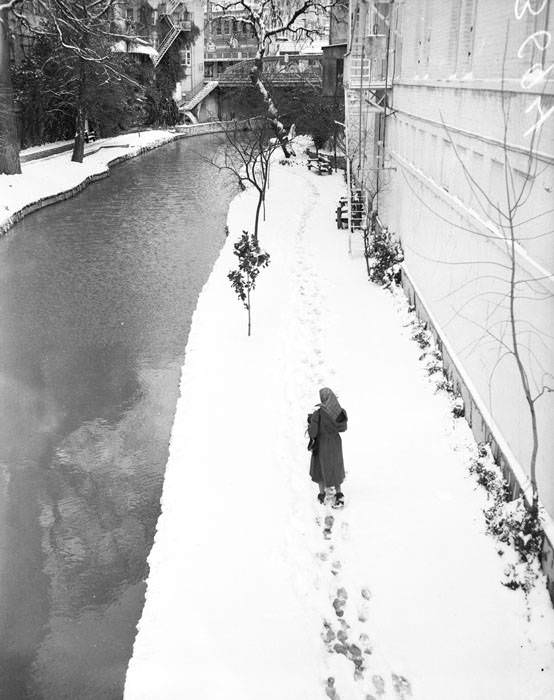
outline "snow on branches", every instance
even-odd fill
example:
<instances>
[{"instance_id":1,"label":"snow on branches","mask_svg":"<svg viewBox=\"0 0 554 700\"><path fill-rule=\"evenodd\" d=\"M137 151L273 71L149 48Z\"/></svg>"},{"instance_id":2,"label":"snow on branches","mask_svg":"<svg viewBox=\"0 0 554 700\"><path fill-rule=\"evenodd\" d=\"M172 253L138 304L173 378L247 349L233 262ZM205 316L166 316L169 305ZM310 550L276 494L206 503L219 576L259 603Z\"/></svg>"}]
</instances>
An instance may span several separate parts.
<instances>
[{"instance_id":1,"label":"snow on branches","mask_svg":"<svg viewBox=\"0 0 554 700\"><path fill-rule=\"evenodd\" d=\"M331 9L339 0L324 2L317 0L292 0L280 2L273 0L220 0L220 2L212 2L212 8L216 10L221 18L236 18L238 13L244 23L250 25L257 42L256 56L250 72L250 81L262 96L266 109L266 116L271 125L286 158L294 154L290 146L288 134L281 121L278 108L265 84L263 76L263 58L268 54L270 46L278 37L287 34L295 38L312 39L321 36L321 30L315 21L311 25L309 20L314 20Z\"/></svg>"}]
</instances>

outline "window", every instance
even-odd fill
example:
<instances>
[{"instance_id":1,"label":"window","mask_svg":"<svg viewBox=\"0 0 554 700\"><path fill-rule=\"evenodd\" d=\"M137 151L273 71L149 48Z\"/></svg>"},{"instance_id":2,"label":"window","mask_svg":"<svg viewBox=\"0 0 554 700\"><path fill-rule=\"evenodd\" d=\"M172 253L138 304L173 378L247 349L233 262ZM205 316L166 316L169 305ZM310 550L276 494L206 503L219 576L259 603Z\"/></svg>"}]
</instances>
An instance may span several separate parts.
<instances>
[{"instance_id":1,"label":"window","mask_svg":"<svg viewBox=\"0 0 554 700\"><path fill-rule=\"evenodd\" d=\"M189 65L190 67L192 62L191 59L191 50L192 49L188 48L186 49L185 50L185 60L184 65L188 67Z\"/></svg>"},{"instance_id":2,"label":"window","mask_svg":"<svg viewBox=\"0 0 554 700\"><path fill-rule=\"evenodd\" d=\"M229 20L224 20L223 25L223 33L224 35L228 35L230 32L230 25Z\"/></svg>"},{"instance_id":3,"label":"window","mask_svg":"<svg viewBox=\"0 0 554 700\"><path fill-rule=\"evenodd\" d=\"M132 22L134 21L134 9L132 8L127 8L127 13L126 13L128 22L129 21Z\"/></svg>"},{"instance_id":4,"label":"window","mask_svg":"<svg viewBox=\"0 0 554 700\"><path fill-rule=\"evenodd\" d=\"M342 86L343 82L344 68L344 59L339 57L336 61L336 87Z\"/></svg>"},{"instance_id":5,"label":"window","mask_svg":"<svg viewBox=\"0 0 554 700\"><path fill-rule=\"evenodd\" d=\"M215 34L217 35L221 35L222 33L222 21L221 19L217 19L215 23Z\"/></svg>"}]
</instances>

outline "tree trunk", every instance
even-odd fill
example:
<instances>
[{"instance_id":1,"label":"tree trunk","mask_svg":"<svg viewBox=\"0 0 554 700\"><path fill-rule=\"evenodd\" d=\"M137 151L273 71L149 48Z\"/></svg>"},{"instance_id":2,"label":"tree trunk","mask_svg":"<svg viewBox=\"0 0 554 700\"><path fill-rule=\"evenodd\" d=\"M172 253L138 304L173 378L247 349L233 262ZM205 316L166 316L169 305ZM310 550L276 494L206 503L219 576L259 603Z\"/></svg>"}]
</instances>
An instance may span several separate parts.
<instances>
[{"instance_id":1,"label":"tree trunk","mask_svg":"<svg viewBox=\"0 0 554 700\"><path fill-rule=\"evenodd\" d=\"M283 125L279 119L278 111L269 92L262 81L263 61L263 54L259 53L254 62L254 65L250 72L250 79L253 85L260 93L266 106L267 113L267 117L280 144L286 159L295 153L288 147L288 135Z\"/></svg>"},{"instance_id":2,"label":"tree trunk","mask_svg":"<svg viewBox=\"0 0 554 700\"><path fill-rule=\"evenodd\" d=\"M84 141L85 121L83 108L79 106L76 121L76 131L72 159L73 162L82 163L84 158Z\"/></svg>"},{"instance_id":3,"label":"tree trunk","mask_svg":"<svg viewBox=\"0 0 554 700\"><path fill-rule=\"evenodd\" d=\"M84 105L84 100L86 84L85 66L82 58L80 61L77 101L76 131L72 158L72 162L82 163L84 158L84 139L86 115Z\"/></svg>"},{"instance_id":4,"label":"tree trunk","mask_svg":"<svg viewBox=\"0 0 554 700\"><path fill-rule=\"evenodd\" d=\"M254 228L254 241L257 246L258 243L258 234L259 220L261 208L264 198L264 194L263 190L258 192L258 201L256 209Z\"/></svg>"},{"instance_id":5,"label":"tree trunk","mask_svg":"<svg viewBox=\"0 0 554 700\"><path fill-rule=\"evenodd\" d=\"M8 9L0 10L0 174L17 174L21 173L20 159L19 154L20 146L18 134L17 121L10 72L9 29L8 22Z\"/></svg>"},{"instance_id":6,"label":"tree trunk","mask_svg":"<svg viewBox=\"0 0 554 700\"><path fill-rule=\"evenodd\" d=\"M247 289L247 301L248 321L248 335L250 338L251 332L251 308L250 295L250 291L251 290Z\"/></svg>"}]
</instances>

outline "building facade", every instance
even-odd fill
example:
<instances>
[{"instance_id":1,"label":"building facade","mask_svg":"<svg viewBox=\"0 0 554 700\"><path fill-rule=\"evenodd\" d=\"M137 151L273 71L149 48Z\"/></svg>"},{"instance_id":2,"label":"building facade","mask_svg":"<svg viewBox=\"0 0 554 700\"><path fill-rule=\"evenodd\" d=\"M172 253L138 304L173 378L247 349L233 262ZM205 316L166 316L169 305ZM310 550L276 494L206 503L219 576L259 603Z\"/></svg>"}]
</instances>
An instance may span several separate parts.
<instances>
[{"instance_id":1,"label":"building facade","mask_svg":"<svg viewBox=\"0 0 554 700\"><path fill-rule=\"evenodd\" d=\"M125 0L122 4L127 30L131 34L138 37L139 41L132 42L129 47L130 52L145 52L144 43L153 47L157 53L153 55L154 65L159 65L175 42L181 39L185 40L179 52L182 72L182 76L176 87L174 97L178 102L202 86L204 75L204 3L200 0L167 0L163 2L156 0Z\"/></svg>"},{"instance_id":2,"label":"building facade","mask_svg":"<svg viewBox=\"0 0 554 700\"><path fill-rule=\"evenodd\" d=\"M531 413L514 356L511 352L511 267L514 260L514 323L521 359L528 376L537 419L539 446L536 467L540 498L550 518L554 515L554 395L547 390L554 385L554 218L552 214L554 183L554 17L547 2L528 3L499 0L401 0L385 3L350 0L350 33L345 80L352 173L371 190L380 219L401 239L405 256L405 282L426 317L442 336L445 353L456 367L466 405L466 416L477 435L495 436L497 448L524 488L528 484L533 446Z\"/></svg>"},{"instance_id":3,"label":"building facade","mask_svg":"<svg viewBox=\"0 0 554 700\"><path fill-rule=\"evenodd\" d=\"M346 2L340 3L331 8L329 19L329 43L322 46L323 58L323 79L322 90L324 95L328 97L332 97L336 95L338 91L342 91L344 87L343 83L344 73L344 56L347 48L348 38L348 6Z\"/></svg>"},{"instance_id":4,"label":"building facade","mask_svg":"<svg viewBox=\"0 0 554 700\"><path fill-rule=\"evenodd\" d=\"M206 9L205 36L204 76L208 80L216 80L226 70L242 60L254 58L257 48L257 41L251 25L243 21L243 15L238 9L223 13L222 11L213 9L212 3L208 0Z\"/></svg>"}]
</instances>

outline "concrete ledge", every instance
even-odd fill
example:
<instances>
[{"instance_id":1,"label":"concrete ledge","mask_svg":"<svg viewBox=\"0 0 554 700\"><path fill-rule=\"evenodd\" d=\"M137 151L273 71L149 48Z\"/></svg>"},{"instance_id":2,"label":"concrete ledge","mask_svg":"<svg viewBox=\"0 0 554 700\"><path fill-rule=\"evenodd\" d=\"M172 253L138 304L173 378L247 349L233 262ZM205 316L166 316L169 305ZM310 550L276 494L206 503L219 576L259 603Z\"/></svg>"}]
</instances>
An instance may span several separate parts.
<instances>
[{"instance_id":1,"label":"concrete ledge","mask_svg":"<svg viewBox=\"0 0 554 700\"><path fill-rule=\"evenodd\" d=\"M426 306L421 295L406 268L402 267L401 283L404 291L419 318L427 324L428 329L433 335L442 355L445 372L457 391L463 398L465 410L465 418L470 427L477 442L489 443L496 462L500 467L508 484L513 499L523 495L528 506L532 502L532 495L530 481L510 449L486 407L482 403L472 382L462 367L457 364L454 353L436 321ZM541 508L541 524L545 534L541 559L541 565L546 577L549 595L554 605L554 524L551 517Z\"/></svg>"}]
</instances>

